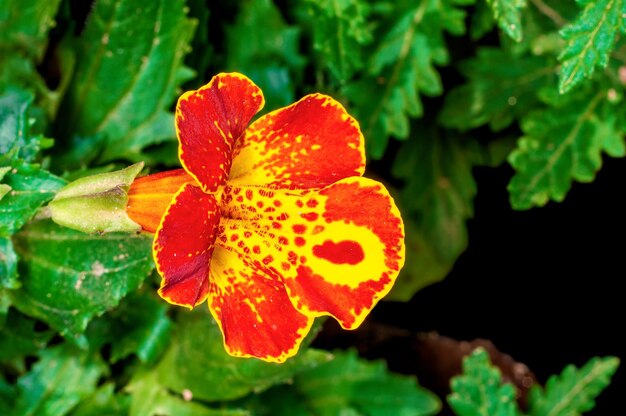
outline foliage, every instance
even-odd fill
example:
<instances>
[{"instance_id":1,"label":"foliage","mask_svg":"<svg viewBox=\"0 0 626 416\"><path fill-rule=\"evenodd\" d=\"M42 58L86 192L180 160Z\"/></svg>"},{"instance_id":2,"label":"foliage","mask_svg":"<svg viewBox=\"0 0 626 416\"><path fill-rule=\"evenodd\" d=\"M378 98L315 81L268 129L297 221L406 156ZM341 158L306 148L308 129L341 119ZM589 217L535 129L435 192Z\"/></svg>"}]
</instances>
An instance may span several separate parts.
<instances>
[{"instance_id":1,"label":"foliage","mask_svg":"<svg viewBox=\"0 0 626 416\"><path fill-rule=\"evenodd\" d=\"M595 407L594 399L609 383L619 364L619 360L615 357L600 358L595 357L579 370L571 364L559 375L550 377L544 389L538 385L533 386L529 396L529 416L552 416L579 415ZM458 416L498 416L513 416L522 414L517 405L515 387L511 384L503 383L499 369L493 366L490 362L488 353L483 348L477 348L463 361L463 374L454 378L451 383L452 392L448 397L448 402Z\"/></svg>"},{"instance_id":2,"label":"foliage","mask_svg":"<svg viewBox=\"0 0 626 416\"><path fill-rule=\"evenodd\" d=\"M381 363L369 363L352 352L330 354L307 347L284 366L226 356L219 333L206 309L189 314L171 307L156 298L150 238L132 233L82 233L60 227L47 220L60 205L70 205L62 192L50 209L47 205L66 184L88 174L111 172L142 161L150 172L178 164L172 106L182 90L198 87L219 71L242 71L263 88L269 112L315 90L333 95L358 119L365 138L370 174L388 182L403 213L408 261L389 298L406 301L418 290L445 277L469 242L465 222L471 218L477 187L472 175L476 167L509 164L515 170L507 189L514 209L529 209L565 199L574 182L593 182L604 158L625 156L626 1L454 0L308 0L304 1L242 0L236 2L105 0L86 2L66 0L0 0L0 415L48 414L227 415L256 414L390 414L390 409L412 414L435 414L440 402L413 379L389 372ZM617 367L616 359L594 359L579 370L570 367L530 395L530 414L576 414L589 410ZM465 374L455 379L449 403L458 414L518 414L511 390L481 351L466 359ZM113 192L112 196L122 208L126 195ZM129 178L113 183L115 191L128 185ZM80 193L81 202L96 204L87 194Z\"/></svg>"},{"instance_id":3,"label":"foliage","mask_svg":"<svg viewBox=\"0 0 626 416\"><path fill-rule=\"evenodd\" d=\"M530 410L532 415L542 416L547 415L560 416L581 414L592 409L595 405L594 399L608 386L611 378L619 366L619 360L614 357L601 358L595 357L579 369L572 365L567 366L560 375L550 377L544 389L536 385L530 393Z\"/></svg>"}]
</instances>

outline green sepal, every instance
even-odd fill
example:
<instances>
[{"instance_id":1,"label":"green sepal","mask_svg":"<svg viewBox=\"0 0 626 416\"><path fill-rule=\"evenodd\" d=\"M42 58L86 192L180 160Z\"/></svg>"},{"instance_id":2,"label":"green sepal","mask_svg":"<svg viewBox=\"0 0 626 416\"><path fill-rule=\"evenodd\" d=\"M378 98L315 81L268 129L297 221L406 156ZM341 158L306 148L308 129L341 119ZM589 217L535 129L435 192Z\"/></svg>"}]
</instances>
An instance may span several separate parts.
<instances>
[{"instance_id":1,"label":"green sepal","mask_svg":"<svg viewBox=\"0 0 626 416\"><path fill-rule=\"evenodd\" d=\"M48 206L50 210L52 220L62 226L89 233L126 232L136 232L141 230L141 226L130 219L126 212L128 197L127 191L136 176L143 168L143 162L139 162L127 168L117 171L99 174L81 178L69 184L60 190Z\"/></svg>"}]
</instances>

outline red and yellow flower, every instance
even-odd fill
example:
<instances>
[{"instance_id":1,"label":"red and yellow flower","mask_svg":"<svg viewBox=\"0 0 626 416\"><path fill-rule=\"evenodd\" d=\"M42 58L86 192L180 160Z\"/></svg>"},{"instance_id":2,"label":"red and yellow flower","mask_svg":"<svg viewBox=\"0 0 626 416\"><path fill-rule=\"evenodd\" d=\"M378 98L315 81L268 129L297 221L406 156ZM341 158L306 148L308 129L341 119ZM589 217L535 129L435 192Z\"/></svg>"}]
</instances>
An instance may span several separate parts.
<instances>
[{"instance_id":1,"label":"red and yellow flower","mask_svg":"<svg viewBox=\"0 0 626 416\"><path fill-rule=\"evenodd\" d=\"M384 186L378 182L362 177L365 166L363 139L358 124L336 100L321 94L308 95L296 103L263 116L249 126L249 122L265 103L261 90L242 74L223 74L216 75L205 87L181 95L176 108L176 125L182 169L147 176L136 180L129 190L128 215L146 231L154 233L153 254L162 282L159 293L167 302L192 308L208 299L209 308L223 333L225 348L231 355L280 362L295 354L316 316L331 315L347 330L358 327L372 308L391 288L404 262L403 224L398 210Z\"/></svg>"}]
</instances>

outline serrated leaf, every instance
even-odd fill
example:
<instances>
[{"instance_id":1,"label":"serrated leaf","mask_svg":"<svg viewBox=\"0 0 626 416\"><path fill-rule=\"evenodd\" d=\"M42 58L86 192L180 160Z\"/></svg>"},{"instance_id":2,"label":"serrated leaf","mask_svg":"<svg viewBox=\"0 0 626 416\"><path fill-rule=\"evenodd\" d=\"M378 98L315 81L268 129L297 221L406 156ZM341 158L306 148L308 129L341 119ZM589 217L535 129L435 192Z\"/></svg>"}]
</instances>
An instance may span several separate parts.
<instances>
[{"instance_id":1,"label":"serrated leaf","mask_svg":"<svg viewBox=\"0 0 626 416\"><path fill-rule=\"evenodd\" d=\"M40 168L36 165L22 165L14 169L4 177L4 181L11 189L0 201L0 236L9 236L18 230L30 219L34 216L38 208L51 199L52 199L58 189L65 185L65 181Z\"/></svg>"},{"instance_id":2,"label":"serrated leaf","mask_svg":"<svg viewBox=\"0 0 626 416\"><path fill-rule=\"evenodd\" d=\"M480 39L494 29L496 23L493 12L486 1L478 1L474 11L471 15L470 32L471 39L475 41Z\"/></svg>"},{"instance_id":3,"label":"serrated leaf","mask_svg":"<svg viewBox=\"0 0 626 416\"><path fill-rule=\"evenodd\" d=\"M163 353L170 341L172 325L167 315L168 304L148 293L139 294L135 293L123 299L119 306L109 313L91 322L87 331L90 347L98 349L108 343L111 347L110 361L114 363L135 353L143 363L153 363Z\"/></svg>"},{"instance_id":4,"label":"serrated leaf","mask_svg":"<svg viewBox=\"0 0 626 416\"><path fill-rule=\"evenodd\" d=\"M175 137L173 117L167 110L175 97L177 86L191 76L191 72L182 66L182 60L194 31L196 23L186 17L184 0L167 1L163 0L139 4L131 0L102 0L96 2L83 33L78 41L77 63L73 81L68 89L63 109L68 118L59 124L69 136L89 137L98 133L104 135L106 140L97 161L104 162L120 158L132 160L140 159L143 148Z\"/></svg>"},{"instance_id":5,"label":"serrated leaf","mask_svg":"<svg viewBox=\"0 0 626 416\"><path fill-rule=\"evenodd\" d=\"M419 386L415 378L391 373L386 368L384 362L370 362L360 359L354 351L336 352L333 360L297 375L294 381L294 387L298 395L306 401L306 405L317 415L359 414L372 416L396 414L401 415L435 415L440 409L440 403L435 395Z\"/></svg>"},{"instance_id":6,"label":"serrated leaf","mask_svg":"<svg viewBox=\"0 0 626 416\"><path fill-rule=\"evenodd\" d=\"M520 57L514 56L500 49L490 48L480 48L476 57L463 63L460 69L469 80L466 84L454 88L448 92L443 108L438 118L439 123L447 127L466 130L488 124L493 131L499 131L507 127L515 120L526 114L539 103L536 90L553 83L555 75L555 70L551 61L543 57L526 56Z\"/></svg>"},{"instance_id":7,"label":"serrated leaf","mask_svg":"<svg viewBox=\"0 0 626 416\"><path fill-rule=\"evenodd\" d=\"M132 399L129 416L247 416L250 414L244 410L234 409L213 409L196 402L183 399L183 396L174 396L162 385L156 372L150 372L148 371L136 373L130 383L125 389L132 394Z\"/></svg>"},{"instance_id":8,"label":"serrated leaf","mask_svg":"<svg viewBox=\"0 0 626 416\"><path fill-rule=\"evenodd\" d=\"M561 30L561 35L566 42L565 47L559 57L559 61L562 63L560 72L559 89L562 94L567 92L593 74L596 68L606 68L615 43L616 36L619 32L626 33L626 3L622 0L602 0L592 1L586 0L577 2L585 7L575 21Z\"/></svg>"},{"instance_id":9,"label":"serrated leaf","mask_svg":"<svg viewBox=\"0 0 626 416\"><path fill-rule=\"evenodd\" d=\"M0 328L0 363L12 365L18 372L25 372L25 367L24 360L26 356L35 355L41 348L45 347L48 342L54 335L52 331L46 330L40 331L35 329L35 321L27 318L13 309L10 309L4 326Z\"/></svg>"},{"instance_id":10,"label":"serrated leaf","mask_svg":"<svg viewBox=\"0 0 626 416\"><path fill-rule=\"evenodd\" d=\"M274 385L287 382L298 372L329 360L328 354L312 350L302 351L299 355L283 364L268 363L252 358L236 358L228 355L224 349L222 335L213 319L206 310L198 310L193 313L186 313L180 316L181 322L177 323L172 339L172 344L157 368L161 383L166 387L178 393L188 390L198 399L208 401L229 400L242 397L251 392L259 392Z\"/></svg>"},{"instance_id":11,"label":"serrated leaf","mask_svg":"<svg viewBox=\"0 0 626 416\"><path fill-rule=\"evenodd\" d=\"M473 216L473 200L476 193L476 185L471 172L476 165L488 164L488 149L479 146L477 142L467 138L449 137L438 134L436 130L418 126L419 135L415 135L402 145L393 164L392 173L395 177L404 180L404 187L396 199L404 216L407 242L407 261L401 277L394 286L390 295L391 299L408 301L416 291L429 284L444 278L460 254L467 248L468 240L466 221Z\"/></svg>"},{"instance_id":12,"label":"serrated leaf","mask_svg":"<svg viewBox=\"0 0 626 416\"><path fill-rule=\"evenodd\" d=\"M356 72L362 69L364 65L362 48L373 40L371 30L367 23L368 8L366 3L355 0L334 0L328 1L308 0L306 4L313 31L313 48L317 53L323 64L329 71L338 83L343 83L350 79Z\"/></svg>"},{"instance_id":13,"label":"serrated leaf","mask_svg":"<svg viewBox=\"0 0 626 416\"><path fill-rule=\"evenodd\" d=\"M95 392L98 379L107 372L107 368L99 357L76 349L67 344L64 344L41 351L39 361L35 364L30 372L19 378L18 383L18 394L14 415L60 416L66 414L82 400L88 397Z\"/></svg>"},{"instance_id":14,"label":"serrated leaf","mask_svg":"<svg viewBox=\"0 0 626 416\"><path fill-rule=\"evenodd\" d=\"M114 393L115 385L112 383L107 383L98 389L93 395L86 399L81 401L77 407L71 412L71 416L104 416L125 415L129 415L131 397L127 395L117 394Z\"/></svg>"},{"instance_id":15,"label":"serrated leaf","mask_svg":"<svg viewBox=\"0 0 626 416\"><path fill-rule=\"evenodd\" d=\"M509 157L509 161L516 171L508 187L513 208L522 209L545 205L549 200L560 201L564 199L574 180L588 183L593 180L602 163L602 152L615 146L614 141L624 141L621 136L615 129L615 117L610 115L615 112L606 99L606 92L590 92L596 94L580 93L577 97L559 102L545 109L532 112L522 120L521 126L524 134L519 140L516 148Z\"/></svg>"},{"instance_id":16,"label":"serrated leaf","mask_svg":"<svg viewBox=\"0 0 626 416\"><path fill-rule=\"evenodd\" d=\"M31 133L33 121L30 114L33 97L31 93L18 89L12 89L0 97L0 167L7 166L20 165L25 162L29 163L34 161L41 150L52 146L52 140L44 138L43 136Z\"/></svg>"},{"instance_id":17,"label":"serrated leaf","mask_svg":"<svg viewBox=\"0 0 626 416\"><path fill-rule=\"evenodd\" d=\"M522 38L521 9L526 6L526 0L486 0L486 1L492 9L493 15L501 29L512 39L517 42L521 42Z\"/></svg>"},{"instance_id":18,"label":"serrated leaf","mask_svg":"<svg viewBox=\"0 0 626 416\"><path fill-rule=\"evenodd\" d=\"M248 0L241 5L234 24L226 29L226 43L228 51L226 65L228 69L244 73L254 81L262 89L266 102L265 110L270 111L293 103L295 96L295 84L299 79L306 59L299 53L300 29L296 26L287 25L278 7L270 0Z\"/></svg>"},{"instance_id":19,"label":"serrated leaf","mask_svg":"<svg viewBox=\"0 0 626 416\"><path fill-rule=\"evenodd\" d=\"M17 264L18 260L12 242L10 238L0 237L0 288L15 289L19 287L19 284L17 270Z\"/></svg>"},{"instance_id":20,"label":"serrated leaf","mask_svg":"<svg viewBox=\"0 0 626 416\"><path fill-rule=\"evenodd\" d=\"M514 386L507 383L503 384L500 372L497 368L491 365L488 353L482 348L478 348L463 360L463 374L455 377L451 380L451 387L452 393L446 398L457 416L514 416L519 414L515 398L516 394Z\"/></svg>"},{"instance_id":21,"label":"serrated leaf","mask_svg":"<svg viewBox=\"0 0 626 416\"><path fill-rule=\"evenodd\" d=\"M375 159L379 159L383 156L390 136L400 139L406 139L409 134L409 118L422 116L423 108L418 94L433 96L442 94L442 83L434 65L446 65L449 59L443 35L445 30L457 35L464 33L464 11L455 7L453 1L424 1L418 6L397 14L397 18L384 26L392 28L382 38L375 50L368 65L369 75L346 85L341 91L353 105L351 110L359 121L365 138L368 154Z\"/></svg>"},{"instance_id":22,"label":"serrated leaf","mask_svg":"<svg viewBox=\"0 0 626 416\"><path fill-rule=\"evenodd\" d=\"M54 19L61 0L52 0L43 2L38 0L0 0L0 52L9 50L21 52L36 59L41 59L47 44L47 33L54 25Z\"/></svg>"},{"instance_id":23,"label":"serrated leaf","mask_svg":"<svg viewBox=\"0 0 626 416\"><path fill-rule=\"evenodd\" d=\"M13 303L21 312L42 320L65 336L73 338L81 345L85 344L85 339L81 334L92 318L114 307L128 293L136 289L152 269L151 239L143 235L114 234L90 235L60 227L49 221L40 221L26 228L14 237L15 246L24 266L21 270L22 289L12 292Z\"/></svg>"},{"instance_id":24,"label":"serrated leaf","mask_svg":"<svg viewBox=\"0 0 626 416\"><path fill-rule=\"evenodd\" d=\"M529 397L530 414L534 416L576 416L593 409L595 405L595 398L609 385L611 378L619 366L619 359L615 357L600 358L596 357L589 361L586 365L579 369L572 365L567 366L560 375L553 375L547 382L544 391L537 384L531 391Z\"/></svg>"}]
</instances>

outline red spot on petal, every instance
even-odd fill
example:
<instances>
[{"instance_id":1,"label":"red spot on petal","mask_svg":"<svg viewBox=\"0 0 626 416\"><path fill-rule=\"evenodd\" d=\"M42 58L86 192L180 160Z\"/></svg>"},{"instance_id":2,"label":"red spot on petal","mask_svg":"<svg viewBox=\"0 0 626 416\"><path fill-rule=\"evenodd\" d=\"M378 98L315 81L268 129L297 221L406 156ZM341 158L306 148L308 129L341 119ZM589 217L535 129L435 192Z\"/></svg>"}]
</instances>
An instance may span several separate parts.
<instances>
[{"instance_id":1,"label":"red spot on petal","mask_svg":"<svg viewBox=\"0 0 626 416\"><path fill-rule=\"evenodd\" d=\"M301 214L301 217L309 221L313 221L317 220L319 216L318 214L314 212L309 212L311 213L307 213Z\"/></svg>"},{"instance_id":2,"label":"red spot on petal","mask_svg":"<svg viewBox=\"0 0 626 416\"><path fill-rule=\"evenodd\" d=\"M258 201L257 204L256 204L258 208L263 208L264 204L262 201Z\"/></svg>"},{"instance_id":3,"label":"red spot on petal","mask_svg":"<svg viewBox=\"0 0 626 416\"><path fill-rule=\"evenodd\" d=\"M315 226L312 233L313 235L318 234L321 232L323 232L325 228L321 225L316 225L318 226Z\"/></svg>"},{"instance_id":4,"label":"red spot on petal","mask_svg":"<svg viewBox=\"0 0 626 416\"><path fill-rule=\"evenodd\" d=\"M306 207L315 208L318 204L317 200L313 199L309 199L306 204L308 206Z\"/></svg>"},{"instance_id":5,"label":"red spot on petal","mask_svg":"<svg viewBox=\"0 0 626 416\"><path fill-rule=\"evenodd\" d=\"M306 226L302 224L297 224L292 227L294 233L299 234L303 234L306 230Z\"/></svg>"},{"instance_id":6,"label":"red spot on petal","mask_svg":"<svg viewBox=\"0 0 626 416\"><path fill-rule=\"evenodd\" d=\"M272 262L273 262L274 259L273 258L271 255L269 255L264 258L263 258L262 262L266 265L267 265Z\"/></svg>"},{"instance_id":7,"label":"red spot on petal","mask_svg":"<svg viewBox=\"0 0 626 416\"><path fill-rule=\"evenodd\" d=\"M281 235L278 239L278 243L282 245L284 245L288 244L288 239L282 236Z\"/></svg>"},{"instance_id":8,"label":"red spot on petal","mask_svg":"<svg viewBox=\"0 0 626 416\"><path fill-rule=\"evenodd\" d=\"M282 228L282 225L281 224L277 222L273 222L272 225L272 226L274 229L278 229Z\"/></svg>"},{"instance_id":9,"label":"red spot on petal","mask_svg":"<svg viewBox=\"0 0 626 416\"><path fill-rule=\"evenodd\" d=\"M236 200L238 202L243 202L244 198L243 200L243 195L242 197L241 195L237 197Z\"/></svg>"},{"instance_id":10,"label":"red spot on petal","mask_svg":"<svg viewBox=\"0 0 626 416\"><path fill-rule=\"evenodd\" d=\"M239 237L237 234L233 234L233 236L232 234L230 240L233 242L237 241Z\"/></svg>"},{"instance_id":11,"label":"red spot on petal","mask_svg":"<svg viewBox=\"0 0 626 416\"><path fill-rule=\"evenodd\" d=\"M247 199L250 200L254 199L253 198L253 191L249 189L247 189L245 194Z\"/></svg>"},{"instance_id":12,"label":"red spot on petal","mask_svg":"<svg viewBox=\"0 0 626 416\"><path fill-rule=\"evenodd\" d=\"M273 203L275 207L280 207L282 205L281 201L277 200L274 200Z\"/></svg>"},{"instance_id":13,"label":"red spot on petal","mask_svg":"<svg viewBox=\"0 0 626 416\"><path fill-rule=\"evenodd\" d=\"M253 248L253 252L256 254L260 254L260 247L257 245L256 244Z\"/></svg>"},{"instance_id":14,"label":"red spot on petal","mask_svg":"<svg viewBox=\"0 0 626 416\"><path fill-rule=\"evenodd\" d=\"M335 264L346 264L355 265L364 260L364 252L360 244L356 241L346 240L336 243L330 240L326 240L322 245L317 245L313 247L313 254L317 257L331 262Z\"/></svg>"},{"instance_id":15,"label":"red spot on petal","mask_svg":"<svg viewBox=\"0 0 626 416\"><path fill-rule=\"evenodd\" d=\"M301 200L297 200L296 202L296 206L300 208L302 208L304 205L302 201Z\"/></svg>"},{"instance_id":16,"label":"red spot on petal","mask_svg":"<svg viewBox=\"0 0 626 416\"><path fill-rule=\"evenodd\" d=\"M294 252L293 251L289 251L288 254L288 260L290 264L294 265L296 264L298 259L298 255Z\"/></svg>"},{"instance_id":17,"label":"red spot on petal","mask_svg":"<svg viewBox=\"0 0 626 416\"><path fill-rule=\"evenodd\" d=\"M294 240L295 245L299 247L304 246L306 242L304 238L297 236Z\"/></svg>"},{"instance_id":18,"label":"red spot on petal","mask_svg":"<svg viewBox=\"0 0 626 416\"><path fill-rule=\"evenodd\" d=\"M253 233L249 231L245 231L244 233L244 237L246 238L250 238L252 234Z\"/></svg>"},{"instance_id":19,"label":"red spot on petal","mask_svg":"<svg viewBox=\"0 0 626 416\"><path fill-rule=\"evenodd\" d=\"M290 268L291 267L289 263L285 262L283 262L281 263L281 267L284 271L288 271Z\"/></svg>"},{"instance_id":20,"label":"red spot on petal","mask_svg":"<svg viewBox=\"0 0 626 416\"><path fill-rule=\"evenodd\" d=\"M277 222L278 221L283 221L289 218L289 216L285 213L280 214L278 217L276 217Z\"/></svg>"}]
</instances>

